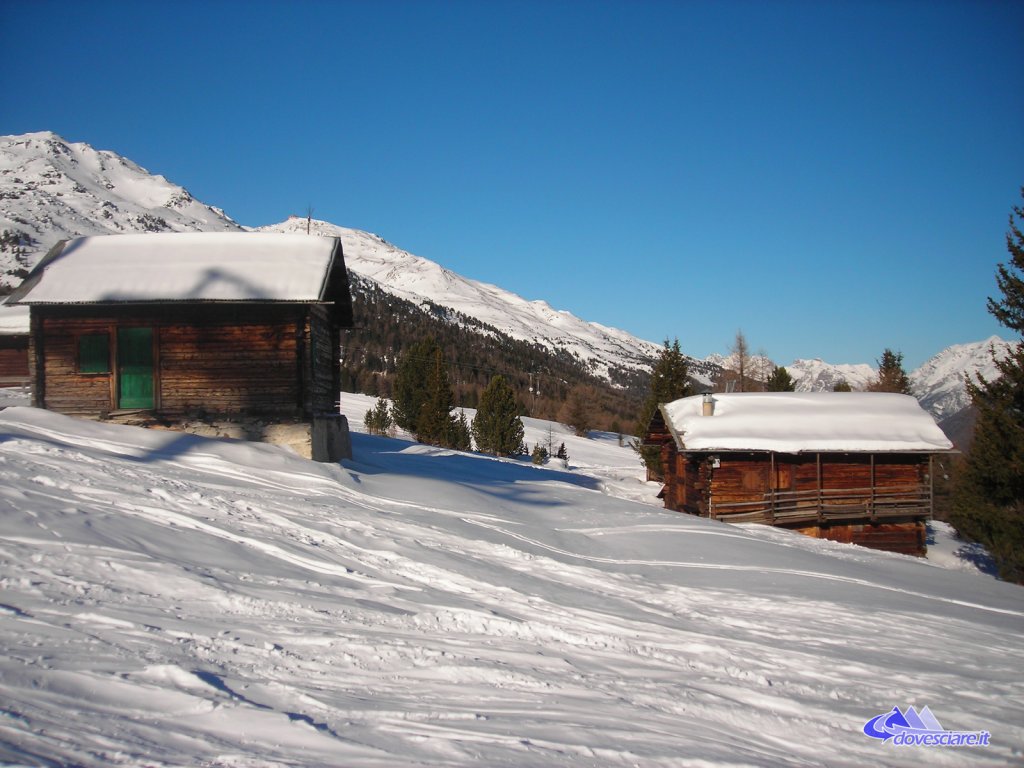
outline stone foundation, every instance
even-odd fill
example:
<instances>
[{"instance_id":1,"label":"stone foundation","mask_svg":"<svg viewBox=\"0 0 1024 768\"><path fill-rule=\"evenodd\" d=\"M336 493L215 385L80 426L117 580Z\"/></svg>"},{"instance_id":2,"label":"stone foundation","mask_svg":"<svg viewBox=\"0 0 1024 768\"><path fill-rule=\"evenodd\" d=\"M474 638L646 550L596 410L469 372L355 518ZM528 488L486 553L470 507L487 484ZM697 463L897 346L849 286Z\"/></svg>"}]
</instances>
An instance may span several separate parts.
<instances>
[{"instance_id":1,"label":"stone foundation","mask_svg":"<svg viewBox=\"0 0 1024 768\"><path fill-rule=\"evenodd\" d=\"M110 420L142 426L161 427L209 438L227 438L266 443L286 447L302 457L316 461L332 463L352 457L351 439L347 419L339 414L327 414L314 417L311 423L306 421L278 421L267 418L252 417L244 418L212 417L194 418L168 423L154 419L151 415L139 413L129 414L112 415Z\"/></svg>"}]
</instances>

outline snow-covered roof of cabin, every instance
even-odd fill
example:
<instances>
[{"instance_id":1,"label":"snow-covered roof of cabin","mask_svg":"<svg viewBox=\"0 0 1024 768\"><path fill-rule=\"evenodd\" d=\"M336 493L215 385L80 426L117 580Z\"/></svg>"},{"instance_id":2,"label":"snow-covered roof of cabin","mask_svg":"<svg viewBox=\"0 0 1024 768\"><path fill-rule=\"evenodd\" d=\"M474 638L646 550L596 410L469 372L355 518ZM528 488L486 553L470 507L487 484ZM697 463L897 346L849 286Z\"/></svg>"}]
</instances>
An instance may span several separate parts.
<instances>
[{"instance_id":1,"label":"snow-covered roof of cabin","mask_svg":"<svg viewBox=\"0 0 1024 768\"><path fill-rule=\"evenodd\" d=\"M319 302L333 300L327 295L332 269L344 267L338 238L276 233L169 233L114 235L84 237L66 241L54 247L10 299L24 304L192 301L240 302L251 301Z\"/></svg>"},{"instance_id":2,"label":"snow-covered roof of cabin","mask_svg":"<svg viewBox=\"0 0 1024 768\"><path fill-rule=\"evenodd\" d=\"M11 306L0 300L0 335L28 335L30 328L29 308L20 306Z\"/></svg>"},{"instance_id":3,"label":"snow-covered roof of cabin","mask_svg":"<svg viewBox=\"0 0 1024 768\"><path fill-rule=\"evenodd\" d=\"M702 395L684 398L661 406L662 414L680 449L700 451L771 451L783 453L816 452L928 452L949 450L953 446L932 418L913 396L887 393L846 393L840 392L788 393L734 393L714 395L714 415L702 416Z\"/></svg>"}]
</instances>

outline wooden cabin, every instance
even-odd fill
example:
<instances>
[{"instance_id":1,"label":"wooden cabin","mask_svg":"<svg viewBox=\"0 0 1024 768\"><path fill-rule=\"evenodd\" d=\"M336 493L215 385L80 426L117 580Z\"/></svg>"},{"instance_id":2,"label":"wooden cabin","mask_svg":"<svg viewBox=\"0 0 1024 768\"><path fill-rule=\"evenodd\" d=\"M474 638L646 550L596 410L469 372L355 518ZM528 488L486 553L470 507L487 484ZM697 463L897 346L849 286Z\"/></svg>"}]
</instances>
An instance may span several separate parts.
<instances>
[{"instance_id":1,"label":"wooden cabin","mask_svg":"<svg viewBox=\"0 0 1024 768\"><path fill-rule=\"evenodd\" d=\"M885 393L737 393L693 396L660 406L648 428L645 443L660 446L664 487L660 493L666 508L727 522L769 524L814 536L907 554L923 555L926 548L925 523L933 514L933 461L935 454L948 452L953 446L913 396Z\"/></svg>"},{"instance_id":2,"label":"wooden cabin","mask_svg":"<svg viewBox=\"0 0 1024 768\"><path fill-rule=\"evenodd\" d=\"M27 386L29 382L29 313L27 307L11 306L0 300L0 387Z\"/></svg>"},{"instance_id":3,"label":"wooden cabin","mask_svg":"<svg viewBox=\"0 0 1024 768\"><path fill-rule=\"evenodd\" d=\"M167 426L203 434L232 436L288 444L312 459L333 461L350 454L347 424L340 414L340 329L351 325L352 307L340 240L303 234L245 233L188 233L96 236L63 241L51 250L9 300L30 309L29 359L34 405L76 416Z\"/></svg>"}]
</instances>

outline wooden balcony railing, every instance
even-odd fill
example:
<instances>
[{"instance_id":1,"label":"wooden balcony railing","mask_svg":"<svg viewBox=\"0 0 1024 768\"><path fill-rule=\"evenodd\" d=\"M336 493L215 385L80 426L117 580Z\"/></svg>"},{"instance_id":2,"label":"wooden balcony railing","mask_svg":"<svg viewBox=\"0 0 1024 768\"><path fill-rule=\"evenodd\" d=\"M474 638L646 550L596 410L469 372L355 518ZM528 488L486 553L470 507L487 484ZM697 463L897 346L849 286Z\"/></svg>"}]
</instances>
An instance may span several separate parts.
<instances>
[{"instance_id":1,"label":"wooden balcony railing","mask_svg":"<svg viewBox=\"0 0 1024 768\"><path fill-rule=\"evenodd\" d=\"M753 522L777 525L858 521L873 522L896 518L917 517L930 517L932 512L932 499L930 487L926 485L904 485L906 486L839 489L815 489L800 491L768 491L759 499L718 503L712 498L709 516L727 522Z\"/></svg>"}]
</instances>

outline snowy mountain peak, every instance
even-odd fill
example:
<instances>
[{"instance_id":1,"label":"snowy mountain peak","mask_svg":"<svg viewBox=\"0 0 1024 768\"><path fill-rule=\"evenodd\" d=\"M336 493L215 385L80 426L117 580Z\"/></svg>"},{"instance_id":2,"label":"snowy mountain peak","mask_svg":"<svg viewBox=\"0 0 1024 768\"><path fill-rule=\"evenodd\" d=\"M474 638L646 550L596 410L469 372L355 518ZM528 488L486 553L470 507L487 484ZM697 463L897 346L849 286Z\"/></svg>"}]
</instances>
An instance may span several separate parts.
<instances>
[{"instance_id":1,"label":"snowy mountain peak","mask_svg":"<svg viewBox=\"0 0 1024 768\"><path fill-rule=\"evenodd\" d=\"M785 367L796 385L796 390L801 392L832 391L839 382L844 381L854 390L864 390L877 376L877 371L868 364L830 364L819 358L799 359Z\"/></svg>"},{"instance_id":2,"label":"snowy mountain peak","mask_svg":"<svg viewBox=\"0 0 1024 768\"><path fill-rule=\"evenodd\" d=\"M999 358L1008 353L1014 343L994 335L983 341L953 345L934 356L909 375L912 389L926 409L940 420L966 408L971 402L964 384L965 377L974 377L979 374L990 380L998 377L999 373L992 358L993 351Z\"/></svg>"},{"instance_id":3,"label":"snowy mountain peak","mask_svg":"<svg viewBox=\"0 0 1024 768\"><path fill-rule=\"evenodd\" d=\"M111 151L99 151L84 143L70 143L50 131L13 136L0 136L0 239L0 280L17 283L9 275L17 275L29 268L57 241L75 236L132 232L178 231L237 231L243 229L218 209L199 202L185 189L158 175L153 175L133 162Z\"/></svg>"}]
</instances>

